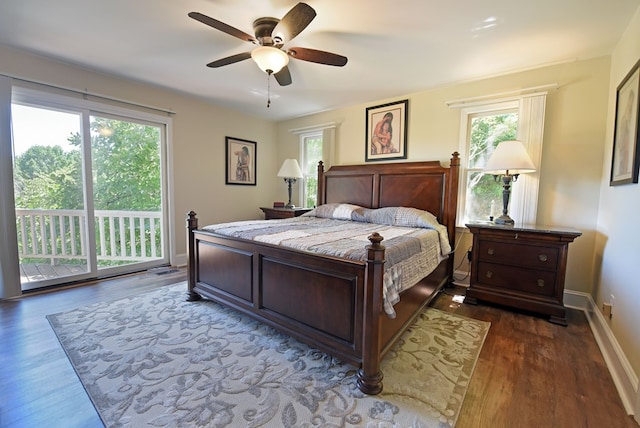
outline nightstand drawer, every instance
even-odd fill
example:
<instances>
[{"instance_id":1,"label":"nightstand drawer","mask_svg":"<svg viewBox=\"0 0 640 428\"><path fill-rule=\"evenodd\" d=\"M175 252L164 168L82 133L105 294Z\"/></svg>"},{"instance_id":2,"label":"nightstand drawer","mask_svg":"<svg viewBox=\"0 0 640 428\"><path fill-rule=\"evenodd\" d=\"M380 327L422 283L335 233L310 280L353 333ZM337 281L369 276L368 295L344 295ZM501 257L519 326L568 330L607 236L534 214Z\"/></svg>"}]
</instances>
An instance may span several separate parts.
<instances>
[{"instance_id":1,"label":"nightstand drawer","mask_svg":"<svg viewBox=\"0 0 640 428\"><path fill-rule=\"evenodd\" d=\"M295 214L293 211L275 210L271 210L268 214L268 219L278 219L291 218L295 216Z\"/></svg>"},{"instance_id":2,"label":"nightstand drawer","mask_svg":"<svg viewBox=\"0 0 640 428\"><path fill-rule=\"evenodd\" d=\"M477 279L478 283L501 288L508 290L515 290L537 295L552 296L555 294L556 281L556 274L552 271L529 269L520 268L504 265L483 262L479 262Z\"/></svg>"},{"instance_id":3,"label":"nightstand drawer","mask_svg":"<svg viewBox=\"0 0 640 428\"><path fill-rule=\"evenodd\" d=\"M479 251L478 256L481 261L529 267L539 269L556 270L559 256L559 252L557 247L550 247L521 244L507 243L496 241L491 241L479 240Z\"/></svg>"}]
</instances>

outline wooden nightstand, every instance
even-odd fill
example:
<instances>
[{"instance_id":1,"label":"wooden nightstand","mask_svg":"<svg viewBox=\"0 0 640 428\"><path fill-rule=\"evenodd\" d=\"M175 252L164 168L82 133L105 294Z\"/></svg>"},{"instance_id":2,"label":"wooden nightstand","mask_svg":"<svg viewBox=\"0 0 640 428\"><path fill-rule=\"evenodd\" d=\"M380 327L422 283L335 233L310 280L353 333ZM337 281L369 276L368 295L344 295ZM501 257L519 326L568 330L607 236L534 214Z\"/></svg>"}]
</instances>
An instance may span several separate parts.
<instances>
[{"instance_id":1,"label":"wooden nightstand","mask_svg":"<svg viewBox=\"0 0 640 428\"><path fill-rule=\"evenodd\" d=\"M505 226L488 223L466 224L473 236L470 286L466 292L465 303L476 304L478 300L485 301L549 316L550 322L566 326L566 310L563 304L564 285L568 251L568 244L581 235L578 230L564 228L560 229L541 226Z\"/></svg>"},{"instance_id":2,"label":"wooden nightstand","mask_svg":"<svg viewBox=\"0 0 640 428\"><path fill-rule=\"evenodd\" d=\"M287 208L281 208L259 207L264 212L266 220L274 219L291 218L299 216L303 214L312 210L311 208L295 208L291 209Z\"/></svg>"}]
</instances>

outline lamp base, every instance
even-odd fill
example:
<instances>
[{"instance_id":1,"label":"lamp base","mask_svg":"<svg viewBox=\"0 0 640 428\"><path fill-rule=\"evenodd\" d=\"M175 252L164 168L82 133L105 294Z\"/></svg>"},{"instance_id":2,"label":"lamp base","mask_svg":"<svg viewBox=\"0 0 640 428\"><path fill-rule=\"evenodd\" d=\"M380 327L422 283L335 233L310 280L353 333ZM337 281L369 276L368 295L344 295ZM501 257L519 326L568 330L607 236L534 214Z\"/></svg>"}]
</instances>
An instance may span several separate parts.
<instances>
[{"instance_id":1,"label":"lamp base","mask_svg":"<svg viewBox=\"0 0 640 428\"><path fill-rule=\"evenodd\" d=\"M296 182L296 178L284 178L284 181L288 183L288 202L285 206L285 208L290 209L291 209L295 208L295 206L292 202L292 184Z\"/></svg>"},{"instance_id":2,"label":"lamp base","mask_svg":"<svg viewBox=\"0 0 640 428\"><path fill-rule=\"evenodd\" d=\"M507 215L504 215L504 214L497 218L495 218L494 222L495 224L508 225L514 225L514 223L515 223L513 219Z\"/></svg>"}]
</instances>

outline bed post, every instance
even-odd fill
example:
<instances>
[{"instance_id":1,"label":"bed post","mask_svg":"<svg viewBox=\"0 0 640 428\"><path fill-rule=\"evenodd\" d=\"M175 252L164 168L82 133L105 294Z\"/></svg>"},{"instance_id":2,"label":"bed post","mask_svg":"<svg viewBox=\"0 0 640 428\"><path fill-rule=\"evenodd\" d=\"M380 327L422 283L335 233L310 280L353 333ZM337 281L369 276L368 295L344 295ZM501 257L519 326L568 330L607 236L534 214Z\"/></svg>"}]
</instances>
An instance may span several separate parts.
<instances>
[{"instance_id":1,"label":"bed post","mask_svg":"<svg viewBox=\"0 0 640 428\"><path fill-rule=\"evenodd\" d=\"M451 157L449 170L447 180L447 193L445 196L447 202L445 208L445 218L450 239L453 245L455 238L455 221L457 212L458 185L459 177L460 158L458 152L454 152Z\"/></svg>"},{"instance_id":2,"label":"bed post","mask_svg":"<svg viewBox=\"0 0 640 428\"><path fill-rule=\"evenodd\" d=\"M195 237L193 231L198 228L198 220L194 211L190 211L187 215L187 261L188 283L188 290L187 301L196 301L201 299L200 295L193 291L196 283L196 272L195 249Z\"/></svg>"},{"instance_id":3,"label":"bed post","mask_svg":"<svg viewBox=\"0 0 640 428\"><path fill-rule=\"evenodd\" d=\"M446 201L445 212L445 217L449 239L452 251L455 251L456 227L459 174L460 162L459 154L457 151L452 153L452 157L450 161L450 166L447 179L447 193L445 196ZM453 283L454 263L454 256L453 254L448 258L447 267L448 283Z\"/></svg>"},{"instance_id":4,"label":"bed post","mask_svg":"<svg viewBox=\"0 0 640 428\"><path fill-rule=\"evenodd\" d=\"M325 197L324 190L325 185L324 180L324 166L323 161L319 161L317 169L317 201L316 206L324 205L325 201Z\"/></svg>"},{"instance_id":5,"label":"bed post","mask_svg":"<svg viewBox=\"0 0 640 428\"><path fill-rule=\"evenodd\" d=\"M358 372L357 379L357 386L364 394L375 395L381 392L383 375L380 369L381 349L381 317L383 313L383 295L382 291L385 259L385 247L380 244L384 237L375 232L367 238L372 242L367 247L367 272L365 280L364 312L363 321L365 327L363 328L364 334L362 346L362 365Z\"/></svg>"}]
</instances>

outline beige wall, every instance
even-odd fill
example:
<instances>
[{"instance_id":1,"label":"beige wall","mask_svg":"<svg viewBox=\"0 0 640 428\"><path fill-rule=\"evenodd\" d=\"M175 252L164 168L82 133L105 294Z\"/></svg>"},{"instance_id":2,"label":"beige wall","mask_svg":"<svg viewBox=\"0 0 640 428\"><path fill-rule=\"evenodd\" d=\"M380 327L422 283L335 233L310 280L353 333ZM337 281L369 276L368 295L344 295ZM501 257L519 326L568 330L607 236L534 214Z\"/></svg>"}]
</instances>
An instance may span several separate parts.
<instances>
[{"instance_id":1,"label":"beige wall","mask_svg":"<svg viewBox=\"0 0 640 428\"><path fill-rule=\"evenodd\" d=\"M617 46L612 56L611 75L609 86L607 125L606 136L604 140L605 152L600 192L600 207L596 231L595 266L599 275L594 296L599 307L605 302L611 302L611 295L615 296L612 319L608 320L609 326L620 346L630 363L637 379L640 375L640 311L637 306L640 301L640 280L637 272L640 259L640 227L638 221L640 210L640 184L630 184L613 187L609 186L609 179L613 141L616 89L622 80L640 58L640 7L636 12L625 34ZM640 389L635 409L640 413Z\"/></svg>"},{"instance_id":2,"label":"beige wall","mask_svg":"<svg viewBox=\"0 0 640 428\"><path fill-rule=\"evenodd\" d=\"M357 105L277 123L278 157L297 155L298 138L288 130L330 122L339 123L336 132L336 164L364 163L365 107L395 100L409 99L408 161L439 159L447 163L451 153L459 148L460 111L446 107L447 101L493 94L554 83L559 84L559 89L549 91L547 102L538 212L539 223L548 225L577 227L584 235L571 244L566 288L591 293L594 281L592 263L598 207L598 193L602 172L610 60L604 57L585 61L574 62L406 95L365 105ZM468 233L464 232L456 260L456 266L471 242Z\"/></svg>"},{"instance_id":3,"label":"beige wall","mask_svg":"<svg viewBox=\"0 0 640 428\"><path fill-rule=\"evenodd\" d=\"M173 111L171 143L172 161L170 167L173 174L173 198L170 202L173 213L172 219L174 224L173 237L176 253L183 259L186 252L185 229L185 219L187 211L192 210L197 212L202 224L239 219L262 218L259 206L272 203L272 196L280 182L274 179L277 172L276 148L274 142L274 123L247 115L240 112L212 105L178 93L151 86L112 77L8 49L0 46L0 74L65 87L167 109ZM225 185L225 135L257 142L257 186Z\"/></svg>"}]
</instances>

